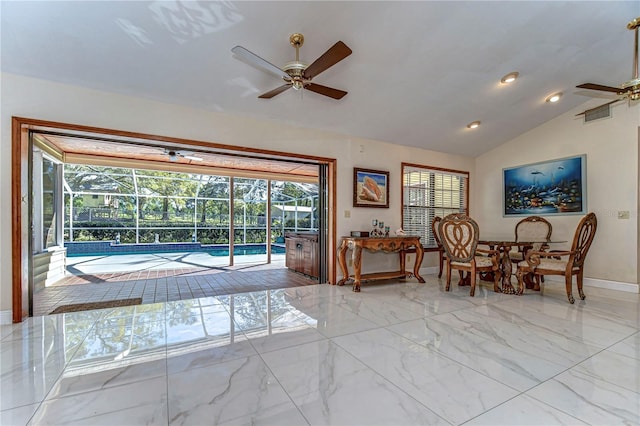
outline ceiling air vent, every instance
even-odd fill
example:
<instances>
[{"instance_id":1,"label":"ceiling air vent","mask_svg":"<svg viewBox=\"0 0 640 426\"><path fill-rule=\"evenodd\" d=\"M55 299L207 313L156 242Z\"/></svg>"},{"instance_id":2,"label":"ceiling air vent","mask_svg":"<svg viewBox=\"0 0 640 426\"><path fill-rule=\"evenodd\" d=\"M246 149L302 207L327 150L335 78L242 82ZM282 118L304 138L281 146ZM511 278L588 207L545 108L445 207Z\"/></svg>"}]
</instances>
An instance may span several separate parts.
<instances>
[{"instance_id":1,"label":"ceiling air vent","mask_svg":"<svg viewBox=\"0 0 640 426\"><path fill-rule=\"evenodd\" d=\"M584 123L589 122L604 118L611 117L610 110L610 104L606 104L599 107L594 108L590 110L585 111L584 116Z\"/></svg>"}]
</instances>

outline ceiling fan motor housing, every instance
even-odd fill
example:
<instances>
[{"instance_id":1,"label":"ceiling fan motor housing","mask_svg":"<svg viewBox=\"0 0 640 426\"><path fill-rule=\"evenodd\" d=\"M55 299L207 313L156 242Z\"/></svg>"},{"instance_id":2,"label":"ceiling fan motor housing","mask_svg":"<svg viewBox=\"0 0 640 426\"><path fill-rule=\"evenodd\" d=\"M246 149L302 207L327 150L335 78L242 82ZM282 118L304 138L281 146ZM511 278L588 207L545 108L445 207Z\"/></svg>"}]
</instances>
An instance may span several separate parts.
<instances>
[{"instance_id":1,"label":"ceiling fan motor housing","mask_svg":"<svg viewBox=\"0 0 640 426\"><path fill-rule=\"evenodd\" d=\"M283 68L284 71L291 76L292 87L296 90L300 90L304 88L304 86L307 81L303 76L303 71L309 66L299 61L299 49L304 43L304 36L299 33L295 33L290 36L290 43L296 50L296 60L288 63Z\"/></svg>"},{"instance_id":2,"label":"ceiling fan motor housing","mask_svg":"<svg viewBox=\"0 0 640 426\"><path fill-rule=\"evenodd\" d=\"M298 90L302 89L305 83L310 80L303 77L303 72L307 67L308 65L298 61L293 61L286 64L282 69L291 77L290 81L293 85L294 89Z\"/></svg>"}]
</instances>

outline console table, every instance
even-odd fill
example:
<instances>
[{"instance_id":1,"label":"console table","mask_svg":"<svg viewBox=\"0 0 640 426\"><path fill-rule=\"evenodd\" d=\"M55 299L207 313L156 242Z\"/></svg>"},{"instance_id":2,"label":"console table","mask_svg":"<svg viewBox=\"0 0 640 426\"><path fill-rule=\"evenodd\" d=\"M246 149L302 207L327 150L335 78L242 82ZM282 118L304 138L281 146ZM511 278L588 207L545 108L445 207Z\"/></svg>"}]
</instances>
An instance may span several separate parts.
<instances>
[{"instance_id":1,"label":"console table","mask_svg":"<svg viewBox=\"0 0 640 426\"><path fill-rule=\"evenodd\" d=\"M423 259L424 251L419 236L397 236L393 237L342 237L342 241L339 249L339 263L344 277L336 284L343 286L348 280L353 279L353 292L360 292L360 287L361 281L366 281L409 277L413 275L417 278L419 282L423 283L426 281L419 275L419 269ZM361 274L362 260L362 249L372 252L399 253L400 259L400 270L396 271L371 273L365 274ZM405 254L408 249L415 249L416 255L416 259L412 273L405 270ZM353 250L352 255L354 274L349 275L346 259L346 254L348 250Z\"/></svg>"}]
</instances>

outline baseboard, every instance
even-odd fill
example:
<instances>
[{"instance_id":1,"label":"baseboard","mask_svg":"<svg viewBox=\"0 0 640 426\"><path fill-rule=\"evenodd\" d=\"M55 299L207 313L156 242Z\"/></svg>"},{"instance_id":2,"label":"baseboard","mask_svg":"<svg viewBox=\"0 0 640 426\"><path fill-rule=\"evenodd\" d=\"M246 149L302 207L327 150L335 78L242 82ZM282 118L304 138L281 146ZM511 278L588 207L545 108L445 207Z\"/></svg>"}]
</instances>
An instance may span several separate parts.
<instances>
[{"instance_id":1,"label":"baseboard","mask_svg":"<svg viewBox=\"0 0 640 426\"><path fill-rule=\"evenodd\" d=\"M420 268L420 274L423 276L431 274L437 275L439 272L439 268L438 266L434 266L432 267L428 267ZM410 270L412 270L411 266L409 269Z\"/></svg>"},{"instance_id":2,"label":"baseboard","mask_svg":"<svg viewBox=\"0 0 640 426\"><path fill-rule=\"evenodd\" d=\"M10 310L3 310L5 311L0 311L0 325L9 325L13 323L13 318L12 311Z\"/></svg>"},{"instance_id":3,"label":"baseboard","mask_svg":"<svg viewBox=\"0 0 640 426\"><path fill-rule=\"evenodd\" d=\"M589 278L585 277L583 283L585 287L603 288L604 289L620 291L634 293L640 293L640 287L638 284L598 279L594 278ZM557 276L545 276L545 280L550 280L556 282L560 282L564 283L564 278ZM575 277L573 281L575 284Z\"/></svg>"},{"instance_id":4,"label":"baseboard","mask_svg":"<svg viewBox=\"0 0 640 426\"><path fill-rule=\"evenodd\" d=\"M583 283L584 287L592 287L625 292L636 293L636 294L640 293L640 285L634 283L630 283L585 277ZM433 267L429 267L421 268L420 271L421 275L436 274L440 271L438 266ZM564 277L556 276L545 276L545 280L550 280L556 282L560 282L564 283ZM512 282L514 282L514 277L512 277ZM443 277L447 274L443 273ZM573 282L575 282L575 278L573 278Z\"/></svg>"}]
</instances>

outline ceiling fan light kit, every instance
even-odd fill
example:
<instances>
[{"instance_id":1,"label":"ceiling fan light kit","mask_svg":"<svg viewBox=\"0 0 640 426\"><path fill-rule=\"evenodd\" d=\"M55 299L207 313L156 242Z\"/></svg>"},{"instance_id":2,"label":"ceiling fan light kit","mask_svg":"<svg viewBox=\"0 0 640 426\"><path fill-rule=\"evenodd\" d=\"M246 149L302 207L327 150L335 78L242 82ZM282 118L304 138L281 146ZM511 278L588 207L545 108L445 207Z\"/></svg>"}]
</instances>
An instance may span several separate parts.
<instances>
[{"instance_id":1,"label":"ceiling fan light kit","mask_svg":"<svg viewBox=\"0 0 640 426\"><path fill-rule=\"evenodd\" d=\"M308 65L299 60L299 50L304 42L304 36L299 33L293 33L289 39L290 43L296 50L296 60L288 63L281 69L241 46L236 46L231 49L234 54L260 68L279 76L284 80L285 84L258 97L262 99L269 99L291 88L298 91L305 89L335 99L342 99L348 92L313 83L310 81L322 72L349 56L353 52L341 41L337 42L315 61Z\"/></svg>"}]
</instances>

